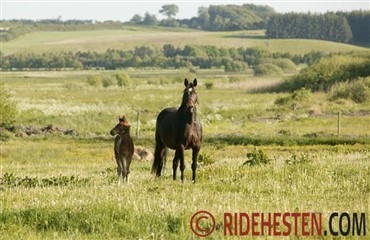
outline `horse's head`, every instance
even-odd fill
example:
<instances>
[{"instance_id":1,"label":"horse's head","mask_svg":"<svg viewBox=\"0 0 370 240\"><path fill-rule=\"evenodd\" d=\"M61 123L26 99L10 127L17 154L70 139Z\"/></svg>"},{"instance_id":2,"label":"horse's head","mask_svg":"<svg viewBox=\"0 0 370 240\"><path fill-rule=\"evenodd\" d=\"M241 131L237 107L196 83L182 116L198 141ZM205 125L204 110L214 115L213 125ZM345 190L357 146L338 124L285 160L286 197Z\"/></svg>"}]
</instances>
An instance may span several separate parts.
<instances>
[{"instance_id":1,"label":"horse's head","mask_svg":"<svg viewBox=\"0 0 370 240\"><path fill-rule=\"evenodd\" d=\"M193 82L189 83L187 79L185 77L184 83L185 87L183 97L183 103L186 107L187 111L191 113L196 109L196 104L198 103L197 92L196 94L197 79L194 79Z\"/></svg>"},{"instance_id":2,"label":"horse's head","mask_svg":"<svg viewBox=\"0 0 370 240\"><path fill-rule=\"evenodd\" d=\"M119 117L119 122L110 132L111 135L113 136L119 134L117 135L122 135L129 132L130 128L130 126L124 115L120 116Z\"/></svg>"}]
</instances>

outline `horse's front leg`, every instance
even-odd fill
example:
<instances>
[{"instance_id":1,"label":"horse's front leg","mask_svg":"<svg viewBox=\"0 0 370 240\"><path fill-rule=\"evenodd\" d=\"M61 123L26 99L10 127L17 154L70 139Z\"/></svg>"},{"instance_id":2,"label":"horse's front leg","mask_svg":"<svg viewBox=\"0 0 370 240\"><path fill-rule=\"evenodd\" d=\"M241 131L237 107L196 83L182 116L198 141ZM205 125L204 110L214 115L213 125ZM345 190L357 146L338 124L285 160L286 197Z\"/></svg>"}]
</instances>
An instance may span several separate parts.
<instances>
[{"instance_id":1,"label":"horse's front leg","mask_svg":"<svg viewBox=\"0 0 370 240\"><path fill-rule=\"evenodd\" d=\"M184 147L181 147L179 153L178 157L179 156L180 163L181 179L182 183L184 183L184 173L185 167L184 152Z\"/></svg>"},{"instance_id":2,"label":"horse's front leg","mask_svg":"<svg viewBox=\"0 0 370 240\"><path fill-rule=\"evenodd\" d=\"M194 149L193 147L192 154L192 181L194 184L196 180L196 176L197 162L197 157L199 153L200 149L199 147L195 147Z\"/></svg>"},{"instance_id":3,"label":"horse's front leg","mask_svg":"<svg viewBox=\"0 0 370 240\"><path fill-rule=\"evenodd\" d=\"M175 153L175 155L173 159L173 180L176 180L177 170L179 162L179 150L176 150Z\"/></svg>"}]
</instances>

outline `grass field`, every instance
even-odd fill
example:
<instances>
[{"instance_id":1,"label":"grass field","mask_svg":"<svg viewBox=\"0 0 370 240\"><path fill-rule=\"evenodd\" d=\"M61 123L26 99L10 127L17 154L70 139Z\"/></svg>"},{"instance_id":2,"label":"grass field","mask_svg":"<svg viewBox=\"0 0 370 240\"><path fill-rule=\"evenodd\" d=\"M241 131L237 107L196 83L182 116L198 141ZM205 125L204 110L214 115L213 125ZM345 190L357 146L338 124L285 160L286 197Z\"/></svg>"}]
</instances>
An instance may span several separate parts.
<instances>
[{"instance_id":1,"label":"grass field","mask_svg":"<svg viewBox=\"0 0 370 240\"><path fill-rule=\"evenodd\" d=\"M1 194L0 239L192 239L197 237L190 229L189 221L192 215L199 210L207 210L214 215L217 223L215 230L207 239L223 239L223 213L228 212L261 212L265 213L282 212L314 212L323 214L323 228L327 231L329 215L334 212L366 213L367 234L369 233L370 195L370 184L369 115L361 114L370 110L369 103L358 104L348 101L329 102L327 94L316 93L299 109L279 108L274 103L276 99L288 94L264 93L252 93L257 89L278 83L281 78L258 78L243 74L227 74L219 70L199 70L196 76L198 80L199 112L204 128L204 139L198 171L198 182L191 185L190 152L186 153L185 183L173 182L171 175L171 152L164 177L156 180L150 173L151 162L137 160L131 165L130 183L126 186L117 186L115 182L115 164L112 160L113 152L113 139L108 133L116 123L118 114L126 113L134 131L136 127L136 113L140 110L140 138L133 137L135 144L153 151L155 120L157 113L164 107L180 105L184 76L194 77L185 70L146 70L130 69L126 72L131 76L133 85L127 89L114 86L106 88L89 86L86 80L89 75L107 76L115 73L108 71L12 72L2 74L2 80L9 89L21 112L15 124L29 126L45 126L49 124L65 129L73 129L79 132L77 136L51 134L11 137L9 141L1 143L0 151L1 163ZM248 159L247 155L257 149L264 152L272 162L256 166L244 165ZM336 112L343 111L341 137L336 137L337 125ZM302 146L295 143L297 139L308 139L310 143ZM248 138L259 140L258 146L247 142ZM211 89L204 87L207 82L215 83ZM320 136L330 141L320 141ZM345 144L340 144L339 140L346 140ZM354 140L349 145L347 140Z\"/></svg>"},{"instance_id":2,"label":"grass field","mask_svg":"<svg viewBox=\"0 0 370 240\"><path fill-rule=\"evenodd\" d=\"M15 124L15 133L1 132L7 141L0 141L0 239L199 239L190 229L190 219L199 209L213 213L216 222L215 231L207 239L224 239L223 213L228 212L266 213L303 212L322 213L322 229L327 231L329 218L332 213L366 213L366 236L346 236L350 239L366 239L370 233L370 102L358 104L350 100L329 101L330 93L311 93L303 101L281 106L274 103L278 98L287 97L289 93L267 93L259 90L274 86L282 81L282 77L254 77L251 71L240 73L225 73L223 69L197 70L196 75L187 69L124 69L131 76L132 86L122 88L115 85L107 87L88 85L87 76L100 75L103 79L114 75L116 71L65 71L1 72L1 81L8 89L19 111ZM234 47L262 47L274 52L287 52L301 54L314 50L326 52L368 51L368 49L350 45L317 40L289 39L265 40L262 31L216 32L188 31L127 27L121 30L58 32L35 32L1 44L3 54L30 52L67 51L105 51L109 48L129 49L144 45L160 49L167 42L179 47L189 44ZM164 176L158 179L150 174L151 162L136 160L131 164L130 183L126 186L117 186L115 179L116 164L113 160L113 137L108 133L116 123L118 115L125 114L130 122L135 145L153 152L156 117L162 108L180 105L184 77L198 79L199 113L204 129L204 138L199 160L197 184L191 184L190 152L186 152L185 184L172 180L172 151L170 152ZM75 130L76 134L50 133L28 135L21 131L25 127L43 127L49 125L66 130ZM337 113L342 112L340 128L342 134L337 137ZM134 136L137 128L136 118L139 111L140 137ZM301 230L287 238L303 239ZM270 163L249 166L261 158ZM202 228L209 229L209 222L201 221ZM339 220L335 220L333 230L338 231ZM312 239L334 237L312 236ZM274 238L266 235L261 239ZM282 225L280 231L287 230Z\"/></svg>"},{"instance_id":3,"label":"grass field","mask_svg":"<svg viewBox=\"0 0 370 240\"><path fill-rule=\"evenodd\" d=\"M363 51L368 51L368 48L360 47L352 45L318 40L290 39L265 39L263 31L214 32L207 32L195 30L180 31L177 29L167 30L169 29L159 29L128 27L126 29L118 30L78 31L62 32L35 32L24 35L14 40L2 43L2 52L6 55L14 53L33 52L64 51L68 52L85 51L97 51L101 52L110 48L128 50L133 49L137 46L147 46L162 50L163 45L169 43L175 46L182 47L186 45L211 45L219 47L262 47L273 52L289 52L293 54L303 54L315 50L327 53L332 52Z\"/></svg>"}]
</instances>

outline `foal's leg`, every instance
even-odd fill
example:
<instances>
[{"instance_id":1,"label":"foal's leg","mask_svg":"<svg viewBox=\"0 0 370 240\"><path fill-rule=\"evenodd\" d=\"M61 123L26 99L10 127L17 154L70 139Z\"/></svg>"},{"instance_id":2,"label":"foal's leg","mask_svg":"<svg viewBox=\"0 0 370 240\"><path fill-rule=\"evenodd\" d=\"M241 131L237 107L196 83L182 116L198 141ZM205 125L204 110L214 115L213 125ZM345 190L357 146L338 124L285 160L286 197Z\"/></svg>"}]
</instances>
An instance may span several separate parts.
<instances>
[{"instance_id":1,"label":"foal's leg","mask_svg":"<svg viewBox=\"0 0 370 240\"><path fill-rule=\"evenodd\" d=\"M195 147L197 148L193 148L192 153L192 182L195 183L196 177L197 161L197 157L199 153L200 149L199 147Z\"/></svg>"},{"instance_id":2,"label":"foal's leg","mask_svg":"<svg viewBox=\"0 0 370 240\"><path fill-rule=\"evenodd\" d=\"M123 167L122 163L120 158L116 157L117 167L117 183L119 186L120 182L120 176L122 175Z\"/></svg>"},{"instance_id":3,"label":"foal's leg","mask_svg":"<svg viewBox=\"0 0 370 240\"><path fill-rule=\"evenodd\" d=\"M177 170L179 163L179 152L177 149L175 152L175 155L173 159L173 180L176 180Z\"/></svg>"},{"instance_id":4,"label":"foal's leg","mask_svg":"<svg viewBox=\"0 0 370 240\"><path fill-rule=\"evenodd\" d=\"M126 163L127 161L126 166L127 164L127 169L126 182L129 183L128 176L130 172L130 166L132 159L132 157L128 157Z\"/></svg>"},{"instance_id":5,"label":"foal's leg","mask_svg":"<svg viewBox=\"0 0 370 240\"><path fill-rule=\"evenodd\" d=\"M123 169L122 173L123 177L123 183L126 184L128 183L128 169L127 158L125 157L123 158L122 159L123 167L122 171Z\"/></svg>"}]
</instances>

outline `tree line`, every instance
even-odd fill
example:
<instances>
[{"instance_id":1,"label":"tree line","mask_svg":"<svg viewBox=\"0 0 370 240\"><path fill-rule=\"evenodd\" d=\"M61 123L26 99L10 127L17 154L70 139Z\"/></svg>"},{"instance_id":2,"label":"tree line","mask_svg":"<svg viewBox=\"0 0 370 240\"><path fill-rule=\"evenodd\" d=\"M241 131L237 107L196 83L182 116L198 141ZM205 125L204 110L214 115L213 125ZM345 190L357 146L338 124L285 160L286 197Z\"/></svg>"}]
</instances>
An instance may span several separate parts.
<instances>
[{"instance_id":1,"label":"tree line","mask_svg":"<svg viewBox=\"0 0 370 240\"><path fill-rule=\"evenodd\" d=\"M210 46L202 46L186 45L181 48L170 44L166 44L159 50L145 46L137 47L131 50L108 49L104 52L89 51L67 52L26 53L19 53L6 56L0 52L1 61L0 66L1 70L5 71L18 70L46 70L69 69L116 69L132 67L138 67L142 68L146 67L167 68L200 68L204 69L217 68L223 68L227 71L233 72L245 70L247 68L252 68L262 63L266 63L266 59L277 59L282 58L287 59L294 64L304 63L311 64L322 57L324 53L318 52L312 52L302 55L294 55L290 53L273 53L261 48L229 48Z\"/></svg>"},{"instance_id":2,"label":"tree line","mask_svg":"<svg viewBox=\"0 0 370 240\"><path fill-rule=\"evenodd\" d=\"M174 4L165 4L158 12L167 18L159 21L156 15L148 12L143 16L136 14L127 22L113 21L71 20L62 21L61 18L40 20L35 21L31 20L1 20L0 41L9 41L23 34L33 31L66 31L85 30L108 29L120 29L132 25L171 27L176 27L200 29L207 31L227 31L261 29L266 29L266 37L271 38L296 38L319 39L341 42L370 42L370 11L335 12L328 12L324 14L298 13L293 13L277 14L273 8L266 6L250 4L236 5L211 5L208 7L200 7L198 10L198 15L189 19L176 19L175 17L179 10L178 6Z\"/></svg>"},{"instance_id":3,"label":"tree line","mask_svg":"<svg viewBox=\"0 0 370 240\"><path fill-rule=\"evenodd\" d=\"M369 27L370 21L370 11L367 12L363 11L354 11L350 13L339 12L335 13L317 14L292 13L272 15L266 25L266 38L295 38L316 39L320 39L341 42L370 42L370 31Z\"/></svg>"},{"instance_id":4,"label":"tree line","mask_svg":"<svg viewBox=\"0 0 370 240\"><path fill-rule=\"evenodd\" d=\"M174 17L178 11L177 5L171 4L169 5L164 5L159 12L167 16L167 18L161 21L158 21L155 15L147 12L143 17L137 14L134 15L130 21L130 23L147 25L154 25L191 28L200 29L208 31L225 31L244 30L259 29L264 28L267 19L275 13L274 9L268 6L260 6L252 4L236 5L211 5L208 7L200 7L198 10L198 16L190 19L174 19Z\"/></svg>"}]
</instances>

